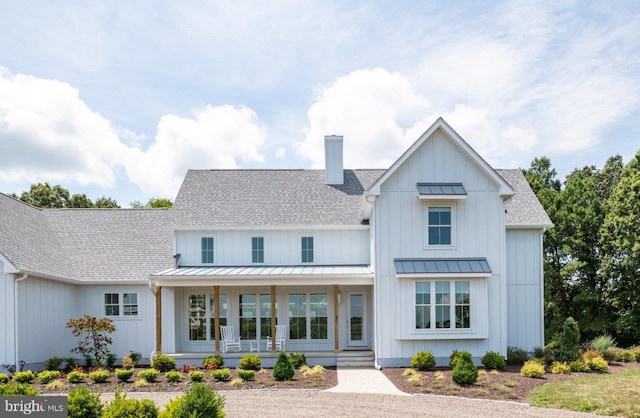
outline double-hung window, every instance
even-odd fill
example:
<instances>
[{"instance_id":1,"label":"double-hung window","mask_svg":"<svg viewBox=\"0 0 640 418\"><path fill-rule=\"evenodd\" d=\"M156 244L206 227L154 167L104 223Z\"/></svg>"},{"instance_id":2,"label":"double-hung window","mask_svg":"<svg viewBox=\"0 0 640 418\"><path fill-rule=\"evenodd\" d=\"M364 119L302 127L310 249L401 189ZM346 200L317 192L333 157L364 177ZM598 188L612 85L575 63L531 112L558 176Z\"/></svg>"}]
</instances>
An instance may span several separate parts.
<instances>
[{"instance_id":1,"label":"double-hung window","mask_svg":"<svg viewBox=\"0 0 640 418\"><path fill-rule=\"evenodd\" d=\"M314 293L308 294L303 293L301 294L289 294L289 338L292 340L324 340L328 339L328 295L325 293Z\"/></svg>"},{"instance_id":2,"label":"double-hung window","mask_svg":"<svg viewBox=\"0 0 640 418\"><path fill-rule=\"evenodd\" d=\"M188 294L188 327L189 331L188 340L193 342L198 341L215 341L215 295L210 293L204 294ZM227 325L227 295L219 294L219 321L222 326Z\"/></svg>"},{"instance_id":3,"label":"double-hung window","mask_svg":"<svg viewBox=\"0 0 640 418\"><path fill-rule=\"evenodd\" d=\"M252 237L252 263L264 263L264 237Z\"/></svg>"},{"instance_id":4,"label":"double-hung window","mask_svg":"<svg viewBox=\"0 0 640 418\"><path fill-rule=\"evenodd\" d=\"M301 263L314 263L314 236L302 236L301 239Z\"/></svg>"},{"instance_id":5,"label":"double-hung window","mask_svg":"<svg viewBox=\"0 0 640 418\"><path fill-rule=\"evenodd\" d=\"M116 317L120 316L125 317L137 317L139 313L138 293L105 293L104 298L105 316L112 317Z\"/></svg>"},{"instance_id":6,"label":"double-hung window","mask_svg":"<svg viewBox=\"0 0 640 418\"><path fill-rule=\"evenodd\" d=\"M201 262L204 264L210 264L214 263L214 237L201 237Z\"/></svg>"},{"instance_id":7,"label":"double-hung window","mask_svg":"<svg viewBox=\"0 0 640 418\"><path fill-rule=\"evenodd\" d=\"M452 245L452 207L436 207L430 206L428 209L428 246L448 246Z\"/></svg>"},{"instance_id":8,"label":"double-hung window","mask_svg":"<svg viewBox=\"0 0 640 418\"><path fill-rule=\"evenodd\" d=\"M471 329L471 302L470 281L454 280L452 281L419 281L415 283L415 329Z\"/></svg>"}]
</instances>

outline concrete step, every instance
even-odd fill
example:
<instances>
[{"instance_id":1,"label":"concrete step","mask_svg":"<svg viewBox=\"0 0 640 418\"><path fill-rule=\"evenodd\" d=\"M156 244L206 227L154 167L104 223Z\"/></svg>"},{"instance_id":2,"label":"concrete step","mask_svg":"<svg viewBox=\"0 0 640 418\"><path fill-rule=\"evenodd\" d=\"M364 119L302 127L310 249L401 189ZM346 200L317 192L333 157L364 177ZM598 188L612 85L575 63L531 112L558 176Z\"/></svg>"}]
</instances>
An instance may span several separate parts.
<instances>
[{"instance_id":1,"label":"concrete step","mask_svg":"<svg viewBox=\"0 0 640 418\"><path fill-rule=\"evenodd\" d=\"M375 367L374 362L373 360L343 360L337 362L337 367L340 368L373 368Z\"/></svg>"}]
</instances>

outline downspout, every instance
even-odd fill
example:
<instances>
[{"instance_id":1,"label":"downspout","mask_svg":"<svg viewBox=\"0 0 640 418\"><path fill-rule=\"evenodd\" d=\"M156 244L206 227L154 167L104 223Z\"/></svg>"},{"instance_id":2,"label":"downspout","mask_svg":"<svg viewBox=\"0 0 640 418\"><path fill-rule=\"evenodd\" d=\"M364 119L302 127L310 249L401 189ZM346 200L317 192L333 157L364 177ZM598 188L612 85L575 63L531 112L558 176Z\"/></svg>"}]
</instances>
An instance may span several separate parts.
<instances>
[{"instance_id":1,"label":"downspout","mask_svg":"<svg viewBox=\"0 0 640 418\"><path fill-rule=\"evenodd\" d=\"M18 298L18 283L28 278L28 274L24 274L20 277L15 279L14 284L14 354L14 358L16 371L19 371L19 332Z\"/></svg>"}]
</instances>

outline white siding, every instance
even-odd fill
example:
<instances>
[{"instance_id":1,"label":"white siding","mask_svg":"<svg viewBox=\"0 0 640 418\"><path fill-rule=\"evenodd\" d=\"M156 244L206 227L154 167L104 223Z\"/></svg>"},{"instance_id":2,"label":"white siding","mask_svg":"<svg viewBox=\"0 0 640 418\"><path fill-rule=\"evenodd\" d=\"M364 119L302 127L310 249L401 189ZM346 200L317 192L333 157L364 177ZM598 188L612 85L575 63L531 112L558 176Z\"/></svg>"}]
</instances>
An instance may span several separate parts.
<instances>
[{"instance_id":1,"label":"white siding","mask_svg":"<svg viewBox=\"0 0 640 418\"><path fill-rule=\"evenodd\" d=\"M15 341L14 332L14 280L12 274L0 274L0 303L2 307L2 314L0 317L0 334L3 338L0 338L0 364L15 364L15 360L14 345ZM0 266L2 266L2 261L0 261ZM2 368L0 365L0 372Z\"/></svg>"},{"instance_id":2,"label":"white siding","mask_svg":"<svg viewBox=\"0 0 640 418\"><path fill-rule=\"evenodd\" d=\"M382 365L400 365L406 362L419 350L429 350L439 359L447 358L454 349L470 351L475 357L481 357L488 349L506 354L505 252L504 203L499 195L498 185L485 175L473 161L467 158L455 144L449 141L441 131L436 131L383 185L375 207L376 277L375 295L376 299L377 342L376 351ZM406 293L409 286L404 291L394 273L393 258L412 257L486 257L492 270L492 276L486 280L486 298L472 299L472 303L484 304L478 309L487 309L486 324L478 324L487 338L454 340L398 339L398 324L411 324L415 321L411 310L401 308L400 302L414 303ZM467 192L467 199L451 203L455 206L455 235L452 248L440 249L427 248L424 231L426 227L425 208L429 203L417 199L416 182L462 182Z\"/></svg>"},{"instance_id":3,"label":"white siding","mask_svg":"<svg viewBox=\"0 0 640 418\"><path fill-rule=\"evenodd\" d=\"M507 230L507 302L508 346L516 347L530 351L536 347L544 346L543 298L542 241L542 234L540 230Z\"/></svg>"},{"instance_id":4,"label":"white siding","mask_svg":"<svg viewBox=\"0 0 640 418\"><path fill-rule=\"evenodd\" d=\"M201 266L201 236L214 236L214 265L252 265L251 250L251 237L260 236L264 237L264 265L296 265L301 264L301 236L314 236L314 264L322 265L335 264L369 264L370 260L369 235L369 230L330 230L308 231L224 231L176 231L176 252L181 254L180 266Z\"/></svg>"}]
</instances>

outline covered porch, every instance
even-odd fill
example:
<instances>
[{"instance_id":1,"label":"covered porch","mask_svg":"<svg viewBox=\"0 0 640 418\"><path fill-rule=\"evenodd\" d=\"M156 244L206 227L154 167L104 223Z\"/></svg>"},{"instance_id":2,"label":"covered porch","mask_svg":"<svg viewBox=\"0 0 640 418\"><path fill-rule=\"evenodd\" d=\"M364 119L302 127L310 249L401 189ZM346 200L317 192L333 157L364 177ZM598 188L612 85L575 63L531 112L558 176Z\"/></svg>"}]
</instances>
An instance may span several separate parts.
<instances>
[{"instance_id":1,"label":"covered porch","mask_svg":"<svg viewBox=\"0 0 640 418\"><path fill-rule=\"evenodd\" d=\"M249 266L193 268L178 267L157 273L150 277L150 284L155 293L156 311L156 341L154 354L161 353L175 357L179 364L199 364L206 355L220 354L230 366L243 356L251 352L259 355L267 367L278 355L275 338L277 324L286 329L284 345L286 352L302 352L316 364L330 366L338 364L340 359L354 355L359 361L373 357L373 274L369 266L352 266ZM235 336L240 337L238 346L229 347L226 353L220 326L232 327Z\"/></svg>"}]
</instances>

